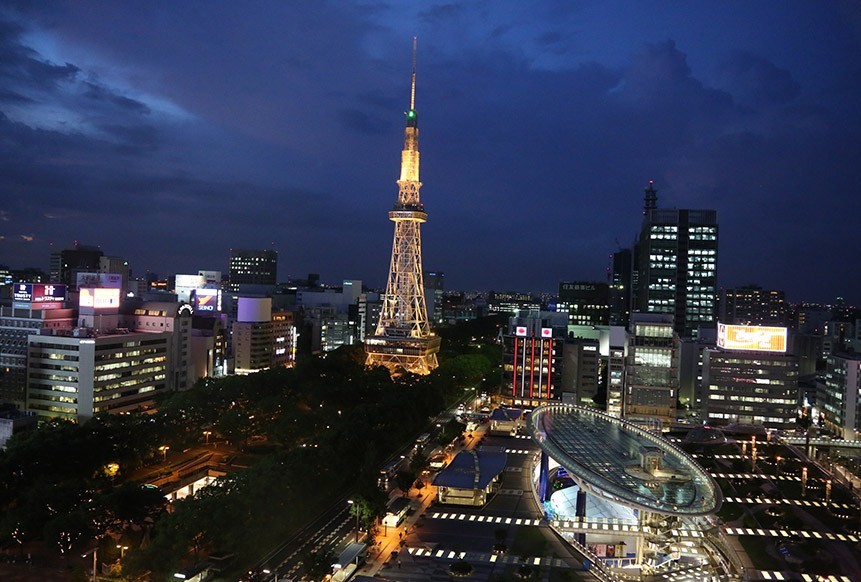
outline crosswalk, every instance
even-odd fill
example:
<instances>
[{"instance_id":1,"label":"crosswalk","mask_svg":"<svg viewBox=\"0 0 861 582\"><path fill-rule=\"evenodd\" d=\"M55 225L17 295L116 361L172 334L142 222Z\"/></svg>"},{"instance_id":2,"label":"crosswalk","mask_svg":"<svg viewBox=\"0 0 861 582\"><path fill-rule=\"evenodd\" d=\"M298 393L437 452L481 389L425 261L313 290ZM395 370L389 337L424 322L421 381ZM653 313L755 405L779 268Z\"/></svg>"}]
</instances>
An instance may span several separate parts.
<instances>
[{"instance_id":1,"label":"crosswalk","mask_svg":"<svg viewBox=\"0 0 861 582\"><path fill-rule=\"evenodd\" d=\"M846 534L801 530L796 530L748 528L742 528L726 527L725 532L729 535L741 536L750 535L762 537L772 537L818 539L857 543L861 538L851 534Z\"/></svg>"},{"instance_id":2,"label":"crosswalk","mask_svg":"<svg viewBox=\"0 0 861 582\"><path fill-rule=\"evenodd\" d=\"M832 503L828 504L818 501L814 501L794 499L779 499L756 497L724 497L726 502L734 503L757 504L791 505L809 507L815 507L822 508L829 507L833 509L854 509L856 505L837 503Z\"/></svg>"},{"instance_id":3,"label":"crosswalk","mask_svg":"<svg viewBox=\"0 0 861 582\"><path fill-rule=\"evenodd\" d=\"M524 559L518 556L507 554L456 551L452 550L423 548L419 547L408 547L407 551L413 556L451 560L455 559L473 562L483 562L503 564L518 564L527 563L534 566L544 566L562 568L569 566L564 560L553 557L531 557Z\"/></svg>"},{"instance_id":4,"label":"crosswalk","mask_svg":"<svg viewBox=\"0 0 861 582\"><path fill-rule=\"evenodd\" d=\"M853 578L847 576L835 575L825 576L821 575L799 574L793 572L789 572L757 570L747 570L746 573L749 580L762 581L760 580L771 581L796 581L800 579L804 582L853 582Z\"/></svg>"},{"instance_id":5,"label":"crosswalk","mask_svg":"<svg viewBox=\"0 0 861 582\"><path fill-rule=\"evenodd\" d=\"M752 473L709 473L713 478L736 479L765 479L791 481L801 481L801 477L795 476L780 475L778 476L762 474Z\"/></svg>"},{"instance_id":6,"label":"crosswalk","mask_svg":"<svg viewBox=\"0 0 861 582\"><path fill-rule=\"evenodd\" d=\"M459 513L457 512L434 512L424 514L432 519L455 520L479 523L490 523L510 525L538 526L542 523L542 519L518 518Z\"/></svg>"}]
</instances>

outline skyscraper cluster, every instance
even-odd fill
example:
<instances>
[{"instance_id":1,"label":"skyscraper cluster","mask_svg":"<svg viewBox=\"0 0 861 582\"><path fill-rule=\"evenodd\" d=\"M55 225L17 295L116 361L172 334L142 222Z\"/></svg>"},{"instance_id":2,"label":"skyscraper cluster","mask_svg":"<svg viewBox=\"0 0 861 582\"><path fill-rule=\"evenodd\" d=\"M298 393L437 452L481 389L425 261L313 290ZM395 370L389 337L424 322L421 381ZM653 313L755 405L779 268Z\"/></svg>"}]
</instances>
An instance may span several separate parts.
<instances>
[{"instance_id":1,"label":"skyscraper cluster","mask_svg":"<svg viewBox=\"0 0 861 582\"><path fill-rule=\"evenodd\" d=\"M605 281L561 281L556 301L538 302L526 294L523 301L491 304L491 309L511 313L504 344L502 400L514 406L533 406L556 400L597 407L651 426L690 418L722 425L756 425L772 428L795 428L798 417L807 415L836 433L853 439L861 426L857 417L858 361L855 351L861 351L861 313L841 306L789 305L783 291L753 285L721 289L718 285L719 223L714 209L661 209L657 190L651 181L645 188L641 227L631 247L614 251ZM522 349L535 343L549 350ZM538 378L541 391L533 389Z\"/></svg>"}]
</instances>

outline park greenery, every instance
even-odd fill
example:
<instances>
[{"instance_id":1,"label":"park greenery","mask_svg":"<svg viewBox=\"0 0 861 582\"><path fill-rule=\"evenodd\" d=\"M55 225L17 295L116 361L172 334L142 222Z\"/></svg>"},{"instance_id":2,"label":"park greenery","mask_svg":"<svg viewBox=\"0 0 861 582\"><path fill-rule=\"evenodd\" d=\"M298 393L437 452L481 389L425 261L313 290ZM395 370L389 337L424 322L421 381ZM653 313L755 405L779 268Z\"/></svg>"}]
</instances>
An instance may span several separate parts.
<instances>
[{"instance_id":1,"label":"park greenery","mask_svg":"<svg viewBox=\"0 0 861 582\"><path fill-rule=\"evenodd\" d=\"M234 553L239 564L251 563L342 495L353 494L362 522L368 526L385 506L375 483L379 468L388 457L428 428L432 417L464 396L464 390L498 382L501 349L490 341L498 330L495 319L443 330L445 351L439 368L428 376L392 375L383 368L365 369L362 348L344 347L325 355L303 357L294 368L277 368L251 375L202 379L191 389L162 398L154 414L99 415L82 425L56 420L12 438L0 456L0 546L25 548L37 543L45 553L73 556L97 545L103 561L120 558L118 546L128 546L122 562L123 574L133 575L149 571L161 578L215 551ZM191 497L168 504L162 492L135 480L166 459L167 453L199 445L205 440L228 442L233 450L242 451L245 469L233 471ZM421 470L421 455L404 476L403 486Z\"/></svg>"}]
</instances>

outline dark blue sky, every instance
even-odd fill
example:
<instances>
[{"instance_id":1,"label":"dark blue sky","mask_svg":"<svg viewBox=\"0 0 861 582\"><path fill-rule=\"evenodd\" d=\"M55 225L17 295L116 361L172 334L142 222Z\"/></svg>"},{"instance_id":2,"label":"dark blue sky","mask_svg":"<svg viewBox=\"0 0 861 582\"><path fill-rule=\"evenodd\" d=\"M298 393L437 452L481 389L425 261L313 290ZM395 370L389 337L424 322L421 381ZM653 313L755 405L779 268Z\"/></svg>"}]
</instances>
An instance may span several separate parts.
<instances>
[{"instance_id":1,"label":"dark blue sky","mask_svg":"<svg viewBox=\"0 0 861 582\"><path fill-rule=\"evenodd\" d=\"M632 241L640 223L643 186L653 178L663 207L717 208L720 225L720 286L752 283L786 290L791 301L829 301L838 295L861 305L861 201L861 11L855 2L400 2L133 2L126 1L3 2L0 21L0 264L47 267L49 251L79 241L129 259L135 272L178 273L225 269L229 247L276 248L282 278L318 271L326 282L355 277L380 286L388 269L392 230L386 214L396 196L414 34L419 38L417 103L422 159L422 198L431 217L423 229L424 267L446 271L449 289L554 290L561 279L604 279L609 254Z\"/></svg>"}]
</instances>

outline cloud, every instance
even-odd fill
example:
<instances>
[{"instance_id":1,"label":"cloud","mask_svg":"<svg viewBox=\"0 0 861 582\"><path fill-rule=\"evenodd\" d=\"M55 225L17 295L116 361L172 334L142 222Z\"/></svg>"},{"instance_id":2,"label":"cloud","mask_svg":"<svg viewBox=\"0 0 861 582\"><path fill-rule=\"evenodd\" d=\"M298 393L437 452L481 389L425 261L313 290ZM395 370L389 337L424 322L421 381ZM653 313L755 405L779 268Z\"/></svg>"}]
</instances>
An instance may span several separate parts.
<instances>
[{"instance_id":1,"label":"cloud","mask_svg":"<svg viewBox=\"0 0 861 582\"><path fill-rule=\"evenodd\" d=\"M344 127L350 130L365 134L374 135L380 135L386 133L386 125L382 120L363 111L355 109L345 109L338 112L338 117Z\"/></svg>"},{"instance_id":2,"label":"cloud","mask_svg":"<svg viewBox=\"0 0 861 582\"><path fill-rule=\"evenodd\" d=\"M741 105L757 108L786 104L800 96L800 84L794 80L790 71L778 67L770 61L760 56L745 52L735 54L719 66L718 81Z\"/></svg>"}]
</instances>

